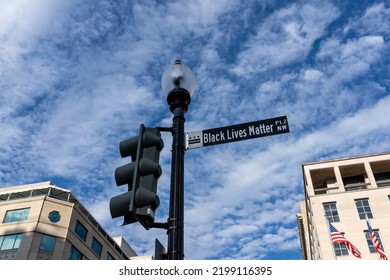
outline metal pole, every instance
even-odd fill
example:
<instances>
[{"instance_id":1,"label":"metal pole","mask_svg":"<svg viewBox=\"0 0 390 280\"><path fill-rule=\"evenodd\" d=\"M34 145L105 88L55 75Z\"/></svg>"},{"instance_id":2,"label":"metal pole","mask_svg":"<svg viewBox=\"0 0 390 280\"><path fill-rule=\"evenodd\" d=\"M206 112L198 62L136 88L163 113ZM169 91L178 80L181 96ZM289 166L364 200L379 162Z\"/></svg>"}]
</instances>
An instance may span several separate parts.
<instances>
[{"instance_id":1,"label":"metal pole","mask_svg":"<svg viewBox=\"0 0 390 280\"><path fill-rule=\"evenodd\" d=\"M184 115L187 110L186 106L176 106L172 111L174 115L173 119L172 144L171 184L170 189L170 202L168 224L168 241L167 256L168 260L184 260L184 165L185 143L184 123L185 121Z\"/></svg>"}]
</instances>

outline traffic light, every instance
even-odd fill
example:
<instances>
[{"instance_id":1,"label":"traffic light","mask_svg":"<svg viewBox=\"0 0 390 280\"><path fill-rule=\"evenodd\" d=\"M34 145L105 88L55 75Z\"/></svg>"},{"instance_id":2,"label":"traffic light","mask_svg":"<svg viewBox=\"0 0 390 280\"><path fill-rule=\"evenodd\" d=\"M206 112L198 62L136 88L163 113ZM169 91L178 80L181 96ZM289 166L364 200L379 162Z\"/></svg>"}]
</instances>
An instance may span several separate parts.
<instances>
[{"instance_id":1,"label":"traffic light","mask_svg":"<svg viewBox=\"0 0 390 280\"><path fill-rule=\"evenodd\" d=\"M115 178L117 186L128 184L128 192L114 197L110 201L110 210L112 218L124 216L124 221L123 225L139 222L147 229L149 229L148 224L153 223L155 218L155 212L160 203L157 193L157 182L162 173L159 163L160 153L164 146L160 131L156 128L149 128L141 124L139 135L130 139L122 141L119 146L121 157L126 157L131 156L132 162L117 168L115 171Z\"/></svg>"}]
</instances>

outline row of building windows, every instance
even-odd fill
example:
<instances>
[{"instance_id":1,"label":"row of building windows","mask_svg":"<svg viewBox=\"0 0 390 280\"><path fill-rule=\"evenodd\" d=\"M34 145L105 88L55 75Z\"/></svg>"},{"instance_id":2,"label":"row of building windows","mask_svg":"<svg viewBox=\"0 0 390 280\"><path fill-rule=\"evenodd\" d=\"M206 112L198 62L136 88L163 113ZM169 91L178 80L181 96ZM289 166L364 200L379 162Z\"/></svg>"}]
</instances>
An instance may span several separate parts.
<instances>
[{"instance_id":1,"label":"row of building windows","mask_svg":"<svg viewBox=\"0 0 390 280\"><path fill-rule=\"evenodd\" d=\"M86 241L88 233L88 231L84 225L79 221L77 219L75 229L75 233L84 241ZM94 253L99 257L101 257L102 253L102 249L103 247L101 243L94 237L92 239L91 248ZM82 259L83 257L79 250L78 250L73 246L72 246L69 259ZM112 260L114 259L111 254L110 255L107 251L107 258L108 260Z\"/></svg>"},{"instance_id":2,"label":"row of building windows","mask_svg":"<svg viewBox=\"0 0 390 280\"><path fill-rule=\"evenodd\" d=\"M17 234L12 234L0 236L0 251L11 250L18 249L20 245L23 235L22 233L15 233ZM39 249L42 250L49 252L53 252L56 242L56 237L54 236L43 234L42 237Z\"/></svg>"},{"instance_id":3,"label":"row of building windows","mask_svg":"<svg viewBox=\"0 0 390 280\"><path fill-rule=\"evenodd\" d=\"M8 235L0 236L0 251L11 250L18 249L20 245L22 239L23 233L18 233L16 234L12 234ZM43 234L41 240L39 249L50 253L54 252L54 250L57 238L54 236ZM83 257L82 253L73 246L71 246L69 260L81 260ZM100 256L102 247L94 237L92 245L92 250ZM114 259L111 254L107 253L107 260L112 260Z\"/></svg>"},{"instance_id":4,"label":"row of building windows","mask_svg":"<svg viewBox=\"0 0 390 280\"><path fill-rule=\"evenodd\" d=\"M312 176L314 192L317 195L331 193L338 191L339 187L337 187L335 174L333 170L326 169L322 169L313 171L313 174L317 174L321 172L328 175L324 182L324 178L316 179ZM364 174L352 176L342 176L343 185L346 192L352 191L365 190L372 186L365 173ZM380 173L374 173L375 181L378 188L390 187L390 172L384 172Z\"/></svg>"},{"instance_id":5,"label":"row of building windows","mask_svg":"<svg viewBox=\"0 0 390 280\"><path fill-rule=\"evenodd\" d=\"M72 245L70 251L69 260L81 260L83 259L83 255L77 248ZM107 251L107 260L114 260L113 256L109 253Z\"/></svg>"},{"instance_id":6,"label":"row of building windows","mask_svg":"<svg viewBox=\"0 0 390 280\"><path fill-rule=\"evenodd\" d=\"M343 182L346 191L350 191L357 190L367 189L368 183L366 183L364 175L356 175L358 176L343 177ZM382 173L375 173L374 176L376 180L377 186L378 187L386 187L390 186L390 172L384 172Z\"/></svg>"},{"instance_id":7,"label":"row of building windows","mask_svg":"<svg viewBox=\"0 0 390 280\"><path fill-rule=\"evenodd\" d=\"M355 204L359 218L359 219L363 220L367 218L371 219L373 218L373 214L368 199L355 199ZM330 222L339 222L340 218L338 212L336 202L330 202L328 203L323 203L324 210L327 218Z\"/></svg>"},{"instance_id":8,"label":"row of building windows","mask_svg":"<svg viewBox=\"0 0 390 280\"><path fill-rule=\"evenodd\" d=\"M340 242L338 243L334 243L334 247L335 255L338 256L342 256L349 255L349 251L344 243ZM376 253L376 250L370 235L369 231L364 231L365 238L369 249L370 253ZM383 250L384 248L380 237L379 230L373 230L382 248Z\"/></svg>"},{"instance_id":9,"label":"row of building windows","mask_svg":"<svg viewBox=\"0 0 390 280\"><path fill-rule=\"evenodd\" d=\"M12 234L8 235L0 236L0 251L11 250L18 249L20 245L22 239L23 233L18 233L16 234ZM41 240L39 249L50 253L54 252L55 245L56 243L57 237L49 235L43 234ZM72 245L70 251L69 260L81 260L83 257L82 253L78 250ZM93 242L92 247L93 251L99 253L99 257L101 254L101 245L94 239L92 239L96 242ZM107 253L107 259L110 260L114 259L111 254Z\"/></svg>"}]
</instances>

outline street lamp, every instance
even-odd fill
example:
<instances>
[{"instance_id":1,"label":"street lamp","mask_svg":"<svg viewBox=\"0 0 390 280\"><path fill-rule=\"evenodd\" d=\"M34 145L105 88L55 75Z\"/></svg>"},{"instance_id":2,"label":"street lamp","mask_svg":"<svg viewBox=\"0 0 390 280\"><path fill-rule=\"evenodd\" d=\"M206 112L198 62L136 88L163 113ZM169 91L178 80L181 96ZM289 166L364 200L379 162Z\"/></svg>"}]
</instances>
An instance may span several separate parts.
<instances>
[{"instance_id":1,"label":"street lamp","mask_svg":"<svg viewBox=\"0 0 390 280\"><path fill-rule=\"evenodd\" d=\"M167 101L171 108L170 108L173 114L176 107L184 107L186 113L188 105L191 101L191 97L195 90L195 76L193 72L179 60L176 60L174 64L169 67L163 74L162 79L162 88L164 92L167 97Z\"/></svg>"},{"instance_id":2,"label":"street lamp","mask_svg":"<svg viewBox=\"0 0 390 280\"><path fill-rule=\"evenodd\" d=\"M184 115L187 111L191 100L191 96L195 90L195 74L179 60L176 60L174 64L169 67L164 73L162 77L162 89L167 97L167 101L173 114L172 137L172 152L171 175L170 198L168 225L168 239L167 258L170 260L180 260L184 259L184 168L185 140L184 124L185 120Z\"/></svg>"}]
</instances>

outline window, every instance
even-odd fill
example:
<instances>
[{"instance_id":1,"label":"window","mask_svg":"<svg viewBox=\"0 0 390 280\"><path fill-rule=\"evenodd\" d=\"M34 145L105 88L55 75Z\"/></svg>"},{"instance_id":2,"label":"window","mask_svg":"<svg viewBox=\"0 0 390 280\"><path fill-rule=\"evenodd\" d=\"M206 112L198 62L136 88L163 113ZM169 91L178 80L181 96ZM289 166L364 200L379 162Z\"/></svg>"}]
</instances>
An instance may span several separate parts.
<instances>
[{"instance_id":1,"label":"window","mask_svg":"<svg viewBox=\"0 0 390 280\"><path fill-rule=\"evenodd\" d=\"M42 250L50 252L53 252L56 242L56 237L54 236L44 234L42 237L39 250Z\"/></svg>"},{"instance_id":2,"label":"window","mask_svg":"<svg viewBox=\"0 0 390 280\"><path fill-rule=\"evenodd\" d=\"M60 221L61 217L60 213L57 211L51 211L48 216L49 220L54 223L56 223Z\"/></svg>"},{"instance_id":3,"label":"window","mask_svg":"<svg viewBox=\"0 0 390 280\"><path fill-rule=\"evenodd\" d=\"M83 257L80 251L78 250L72 245L70 250L70 254L68 259L71 260L82 260L82 256Z\"/></svg>"},{"instance_id":4,"label":"window","mask_svg":"<svg viewBox=\"0 0 390 280\"><path fill-rule=\"evenodd\" d=\"M343 177L343 181L345 188L346 191L350 191L357 190L367 189L367 183L365 183L365 180L363 175L358 175L360 176Z\"/></svg>"},{"instance_id":5,"label":"window","mask_svg":"<svg viewBox=\"0 0 390 280\"><path fill-rule=\"evenodd\" d=\"M370 236L370 235L369 231L365 231L365 236L369 249L370 253L376 253L376 250L372 240ZM382 248L383 249L384 249L383 247L379 233L379 231L377 230L373 230L374 233L378 241Z\"/></svg>"},{"instance_id":6,"label":"window","mask_svg":"<svg viewBox=\"0 0 390 280\"><path fill-rule=\"evenodd\" d=\"M107 258L105 259L110 260L115 260L113 256L109 253L107 251Z\"/></svg>"},{"instance_id":7,"label":"window","mask_svg":"<svg viewBox=\"0 0 390 280\"><path fill-rule=\"evenodd\" d=\"M25 209L8 210L6 213L3 223L7 223L20 221L24 221L28 219L29 211L30 213L30 208L23 208Z\"/></svg>"},{"instance_id":8,"label":"window","mask_svg":"<svg viewBox=\"0 0 390 280\"><path fill-rule=\"evenodd\" d=\"M341 242L337 242L339 243L334 243L334 247L335 255L338 256L342 256L349 255L348 249L347 248L345 244Z\"/></svg>"},{"instance_id":9,"label":"window","mask_svg":"<svg viewBox=\"0 0 390 280\"><path fill-rule=\"evenodd\" d=\"M356 199L355 202L359 216L360 219L362 220L366 219L366 214L369 219L373 218L372 212L370 207L368 199Z\"/></svg>"},{"instance_id":10,"label":"window","mask_svg":"<svg viewBox=\"0 0 390 280\"><path fill-rule=\"evenodd\" d=\"M385 187L390 186L390 172L384 172L382 173L378 173L374 174L377 184L378 187Z\"/></svg>"},{"instance_id":11,"label":"window","mask_svg":"<svg viewBox=\"0 0 390 280\"><path fill-rule=\"evenodd\" d=\"M18 233L20 234L14 234L10 235L0 236L0 251L7 250L18 249L20 245L20 243L22 239L22 233Z\"/></svg>"},{"instance_id":12,"label":"window","mask_svg":"<svg viewBox=\"0 0 390 280\"><path fill-rule=\"evenodd\" d=\"M101 255L102 249L102 245L94 238L93 238L91 247L95 254L100 257Z\"/></svg>"},{"instance_id":13,"label":"window","mask_svg":"<svg viewBox=\"0 0 390 280\"><path fill-rule=\"evenodd\" d=\"M329 203L324 203L323 205L325 213L325 214L327 218L330 222L338 222L340 221L337 209L336 202L331 202Z\"/></svg>"},{"instance_id":14,"label":"window","mask_svg":"<svg viewBox=\"0 0 390 280\"><path fill-rule=\"evenodd\" d=\"M88 232L86 228L78 221L76 223L75 231L78 236L83 240L85 241L87 236L87 232Z\"/></svg>"}]
</instances>

